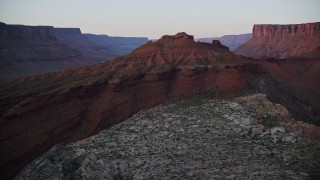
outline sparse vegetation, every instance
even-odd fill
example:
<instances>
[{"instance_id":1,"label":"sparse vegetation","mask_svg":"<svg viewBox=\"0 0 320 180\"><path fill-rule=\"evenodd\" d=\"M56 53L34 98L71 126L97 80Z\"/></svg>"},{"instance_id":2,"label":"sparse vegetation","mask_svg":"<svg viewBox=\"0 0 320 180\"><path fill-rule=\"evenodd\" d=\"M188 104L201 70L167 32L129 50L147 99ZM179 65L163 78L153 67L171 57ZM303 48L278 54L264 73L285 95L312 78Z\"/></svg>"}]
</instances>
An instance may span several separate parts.
<instances>
[{"instance_id":1,"label":"sparse vegetation","mask_svg":"<svg viewBox=\"0 0 320 180\"><path fill-rule=\"evenodd\" d=\"M320 146L319 142L309 139L299 138L294 141L283 143L281 139L291 135L278 127L280 134L273 134L269 127L278 126L277 122L273 121L274 115L267 116L260 122L250 121L255 117L261 117L258 113L266 112L266 108L284 110L278 105L271 103L262 95L256 95L241 97L236 100L220 100L215 98L216 94L212 92L206 92L174 103L155 107L149 110L142 111L125 121L87 139L56 148L43 155L38 162L32 165L28 172L28 176L32 178L49 176L53 177L78 178L79 173L83 178L99 179L109 177L116 179L155 178L172 178L177 177L187 179L197 178L204 179L215 177L225 178L231 176L235 178L271 178L275 179L283 177L294 178L310 177L320 175L316 171L320 163L314 163ZM252 136L250 130L258 125L264 125L266 134ZM287 115L281 113L276 116L282 117ZM306 158L310 162L305 166ZM49 169L57 169L50 172ZM305 172L302 176L300 172ZM277 138L276 142L272 141Z\"/></svg>"}]
</instances>

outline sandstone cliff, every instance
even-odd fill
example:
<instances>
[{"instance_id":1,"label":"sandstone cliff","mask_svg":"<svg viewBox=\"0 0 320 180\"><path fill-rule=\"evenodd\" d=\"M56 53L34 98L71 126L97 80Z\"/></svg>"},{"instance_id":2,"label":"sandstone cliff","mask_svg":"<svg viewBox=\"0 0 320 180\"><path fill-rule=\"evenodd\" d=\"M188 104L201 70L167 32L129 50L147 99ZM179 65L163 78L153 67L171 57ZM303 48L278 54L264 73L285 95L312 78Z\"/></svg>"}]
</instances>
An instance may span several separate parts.
<instances>
[{"instance_id":1,"label":"sandstone cliff","mask_svg":"<svg viewBox=\"0 0 320 180\"><path fill-rule=\"evenodd\" d=\"M257 59L266 58L275 58L279 59L288 58L302 58L309 57L313 58L320 57L320 22L314 23L301 24L283 25L254 25L253 30L253 38L249 41L242 45L234 51L236 54Z\"/></svg>"},{"instance_id":2,"label":"sandstone cliff","mask_svg":"<svg viewBox=\"0 0 320 180\"><path fill-rule=\"evenodd\" d=\"M14 25L9 25L0 22L1 23L0 28L0 34L1 38L39 38L43 37L46 38L52 36L53 36L53 27L51 26L34 26Z\"/></svg>"}]
</instances>

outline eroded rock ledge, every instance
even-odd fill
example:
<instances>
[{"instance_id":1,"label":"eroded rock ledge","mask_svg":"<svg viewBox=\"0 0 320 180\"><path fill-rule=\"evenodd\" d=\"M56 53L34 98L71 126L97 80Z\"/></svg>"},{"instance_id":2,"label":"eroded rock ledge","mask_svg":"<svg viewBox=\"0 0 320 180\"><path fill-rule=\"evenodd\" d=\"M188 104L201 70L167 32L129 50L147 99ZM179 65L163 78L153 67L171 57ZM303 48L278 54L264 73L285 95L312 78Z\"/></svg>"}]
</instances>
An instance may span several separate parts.
<instances>
[{"instance_id":1,"label":"eroded rock ledge","mask_svg":"<svg viewBox=\"0 0 320 180\"><path fill-rule=\"evenodd\" d=\"M320 140L312 140L307 137L320 138L318 127L295 121L283 106L269 102L263 94L254 95L230 100L211 100L206 97L198 96L168 105L161 105L145 111L141 111L137 114L123 122L84 140L67 145L54 147L38 159L33 162L22 172L15 179L76 179L80 178L89 179L179 179L224 179L228 178L235 179L307 179L319 177L320 160L318 153L320 149ZM304 129L302 134L291 128L287 128L288 123ZM305 131L307 126L310 131Z\"/></svg>"}]
</instances>

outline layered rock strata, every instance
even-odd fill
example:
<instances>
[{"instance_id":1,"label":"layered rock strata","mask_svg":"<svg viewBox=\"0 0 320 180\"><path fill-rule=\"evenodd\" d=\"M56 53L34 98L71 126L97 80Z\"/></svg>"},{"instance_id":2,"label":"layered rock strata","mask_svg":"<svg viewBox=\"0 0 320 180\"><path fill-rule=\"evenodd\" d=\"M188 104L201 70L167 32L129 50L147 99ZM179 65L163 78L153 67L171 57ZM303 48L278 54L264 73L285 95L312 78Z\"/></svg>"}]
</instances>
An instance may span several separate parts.
<instances>
[{"instance_id":1,"label":"layered rock strata","mask_svg":"<svg viewBox=\"0 0 320 180\"><path fill-rule=\"evenodd\" d=\"M96 63L101 62L115 58L117 56L113 51L106 47L97 44L87 38L86 37L86 36L82 34L80 28L54 28L54 34L57 39L71 47L79 51L83 56L92 61L91 65Z\"/></svg>"},{"instance_id":2,"label":"layered rock strata","mask_svg":"<svg viewBox=\"0 0 320 180\"><path fill-rule=\"evenodd\" d=\"M312 112L316 112L319 104L316 100L319 96L315 93L320 86L319 82L311 78L317 77L319 61L299 61L300 64L288 66L282 64L265 61L257 61L248 59L232 54L228 49L217 41L211 43L203 43L195 42L192 36L185 33L179 33L172 36L167 35L155 42L149 42L129 54L101 64L60 72L21 78L13 81L0 83L0 110L1 118L0 125L1 175L5 178L11 177L21 169L24 165L55 144L84 138L94 134L106 128L119 123L142 109L146 109L173 99L186 97L205 92L213 93L218 97L230 97L230 95L248 92L250 88L254 88L265 93L272 99L273 96L286 105L290 111L296 111L298 116L309 122L319 123ZM295 107L309 107L310 111L304 112ZM291 106L297 101L300 106ZM299 92L304 92L306 96L300 96ZM298 91L292 91L297 87ZM281 82L286 82L283 86ZM279 100L279 95L283 96Z\"/></svg>"},{"instance_id":3,"label":"layered rock strata","mask_svg":"<svg viewBox=\"0 0 320 180\"><path fill-rule=\"evenodd\" d=\"M290 58L320 58L320 21L315 23L300 24L282 25L254 25L253 30L253 35L252 39L242 45L234 51L236 54L257 59L268 58L275 58L279 59Z\"/></svg>"},{"instance_id":4,"label":"layered rock strata","mask_svg":"<svg viewBox=\"0 0 320 180\"><path fill-rule=\"evenodd\" d=\"M12 25L7 25L1 22L0 29L0 80L6 80L24 76L67 69L68 68L76 67L93 64L92 60L85 57L82 52L67 45L56 38L54 34L54 28L50 26L34 26Z\"/></svg>"}]
</instances>

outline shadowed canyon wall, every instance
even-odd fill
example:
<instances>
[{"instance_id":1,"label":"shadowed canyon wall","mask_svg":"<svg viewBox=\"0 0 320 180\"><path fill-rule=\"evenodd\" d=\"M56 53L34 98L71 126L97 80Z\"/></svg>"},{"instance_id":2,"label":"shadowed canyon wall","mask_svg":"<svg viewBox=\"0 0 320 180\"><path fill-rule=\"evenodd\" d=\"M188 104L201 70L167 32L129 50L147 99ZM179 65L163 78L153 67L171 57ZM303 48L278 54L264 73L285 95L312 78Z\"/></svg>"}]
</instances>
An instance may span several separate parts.
<instances>
[{"instance_id":1,"label":"shadowed canyon wall","mask_svg":"<svg viewBox=\"0 0 320 180\"><path fill-rule=\"evenodd\" d=\"M306 71L306 67L311 66L319 67L320 63L320 59L313 60L313 59L305 60L288 59L290 60L282 60L281 62L274 60L269 60L261 62L258 64L246 64L245 69L246 79L252 88L262 93L266 94L268 98L273 102L281 104L286 107L295 118L302 121L314 124L318 126L320 125L320 93L319 91L320 85L319 81L314 78L310 78L310 75L317 77L320 75L320 71L313 69ZM297 71L295 76L290 72L286 72L287 69ZM283 66L287 66L284 69Z\"/></svg>"},{"instance_id":2,"label":"shadowed canyon wall","mask_svg":"<svg viewBox=\"0 0 320 180\"><path fill-rule=\"evenodd\" d=\"M54 28L50 26L34 26L12 25L7 25L1 22L0 29L1 34L0 39L0 80L5 80L30 75L61 70L69 68L92 64L92 62L83 56L81 52L58 40L54 35Z\"/></svg>"},{"instance_id":3,"label":"shadowed canyon wall","mask_svg":"<svg viewBox=\"0 0 320 180\"><path fill-rule=\"evenodd\" d=\"M108 60L115 58L117 56L113 51L106 47L97 44L85 37L81 32L80 28L54 28L54 34L56 38L60 41L77 50L86 58L91 60L92 62L91 64Z\"/></svg>"},{"instance_id":4,"label":"shadowed canyon wall","mask_svg":"<svg viewBox=\"0 0 320 180\"><path fill-rule=\"evenodd\" d=\"M2 122L0 127L1 139L1 173L8 177L18 172L22 166L53 145L66 139L72 137L75 139L87 137L92 134L100 130L122 121L142 109L148 108L167 101L172 98L183 97L207 91L239 90L248 88L247 84L243 76L241 66L236 65L234 66L230 65L226 66L199 67L171 69L163 71L145 73L121 79L111 79L84 86L68 89L63 92L56 92L52 94L48 94L44 92L26 97L17 97L16 103L21 101L1 116ZM1 110L7 110L8 104L0 103Z\"/></svg>"},{"instance_id":5,"label":"shadowed canyon wall","mask_svg":"<svg viewBox=\"0 0 320 180\"><path fill-rule=\"evenodd\" d=\"M99 40L101 36L103 44L100 41L94 42L95 38L91 40L86 36L82 34L80 28L55 28L51 26L36 26L14 25L9 25L0 22L0 80L7 80L25 76L68 69L76 67L85 66L102 62L126 54L141 45L147 42L147 38L110 37L105 35L99 35Z\"/></svg>"}]
</instances>

